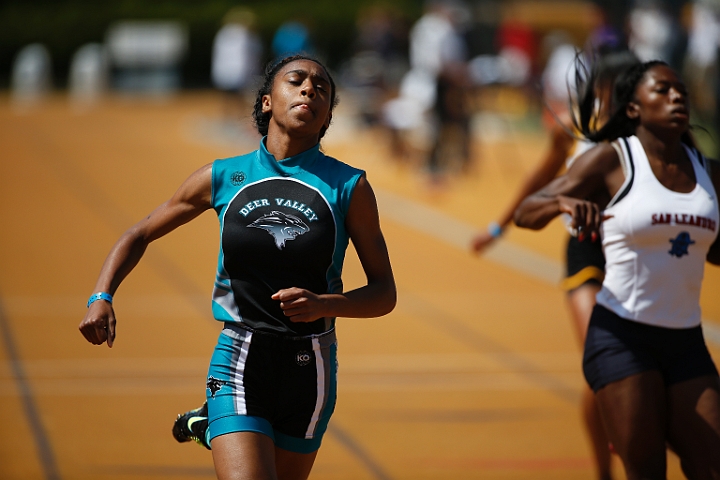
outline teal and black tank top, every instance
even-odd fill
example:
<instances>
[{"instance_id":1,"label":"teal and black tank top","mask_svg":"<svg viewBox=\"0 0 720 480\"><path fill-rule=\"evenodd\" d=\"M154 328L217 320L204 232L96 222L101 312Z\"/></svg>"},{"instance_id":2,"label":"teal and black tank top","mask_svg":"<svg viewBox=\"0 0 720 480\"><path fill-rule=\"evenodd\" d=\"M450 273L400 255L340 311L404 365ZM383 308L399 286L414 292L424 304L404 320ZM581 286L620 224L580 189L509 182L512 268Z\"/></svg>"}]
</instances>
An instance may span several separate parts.
<instances>
[{"instance_id":1,"label":"teal and black tank top","mask_svg":"<svg viewBox=\"0 0 720 480\"><path fill-rule=\"evenodd\" d=\"M220 221L220 249L213 295L213 315L218 321L239 323L251 329L293 336L302 336L322 333L334 327L335 318L325 318L309 323L292 323L283 313L278 302L270 297L278 290L293 287L303 288L318 294L343 292L341 273L349 237L345 227L345 220L354 187L364 172L323 154L318 145L296 156L278 162L268 151L263 138L259 149L246 155L214 161L212 168L212 204Z\"/></svg>"}]
</instances>

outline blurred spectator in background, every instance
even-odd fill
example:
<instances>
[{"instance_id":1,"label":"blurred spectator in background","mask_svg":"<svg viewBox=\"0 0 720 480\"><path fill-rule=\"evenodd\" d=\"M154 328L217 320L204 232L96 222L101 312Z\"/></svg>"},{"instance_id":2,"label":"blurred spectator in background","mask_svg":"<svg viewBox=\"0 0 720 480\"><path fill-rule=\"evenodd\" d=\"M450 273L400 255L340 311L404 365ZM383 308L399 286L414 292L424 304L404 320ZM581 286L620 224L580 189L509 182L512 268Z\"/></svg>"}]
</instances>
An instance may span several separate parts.
<instances>
[{"instance_id":1,"label":"blurred spectator in background","mask_svg":"<svg viewBox=\"0 0 720 480\"><path fill-rule=\"evenodd\" d=\"M610 28L618 32L624 32L626 27L626 20L629 12L633 6L634 0L592 0L592 3L599 7L605 17L604 22Z\"/></svg>"},{"instance_id":2,"label":"blurred spectator in background","mask_svg":"<svg viewBox=\"0 0 720 480\"><path fill-rule=\"evenodd\" d=\"M11 100L14 106L21 108L32 106L42 100L48 93L52 85L51 80L52 76L51 59L50 54L46 46L39 43L33 43L22 48L15 57L12 68L11 79Z\"/></svg>"},{"instance_id":3,"label":"blurred spectator in background","mask_svg":"<svg viewBox=\"0 0 720 480\"><path fill-rule=\"evenodd\" d=\"M104 46L98 43L89 43L80 47L74 54L71 62L68 83L70 101L75 108L84 109L89 107L96 103L105 92L108 85L109 65L107 52Z\"/></svg>"},{"instance_id":4,"label":"blurred spectator in background","mask_svg":"<svg viewBox=\"0 0 720 480\"><path fill-rule=\"evenodd\" d=\"M428 169L434 181L440 180L439 176L451 166L453 160L462 172L469 171L471 164L471 135L470 126L471 106L470 89L471 85L467 67L468 53L465 32L469 25L471 15L466 5L459 1L441 3L440 10L452 28L441 45L440 56L440 68L437 75L436 100L434 107L434 112L437 124L437 134L428 159Z\"/></svg>"},{"instance_id":5,"label":"blurred spectator in background","mask_svg":"<svg viewBox=\"0 0 720 480\"><path fill-rule=\"evenodd\" d=\"M250 116L251 110L245 98L248 91L253 89L255 80L260 73L262 57L262 44L258 34L254 31L255 15L250 9L239 7L230 10L223 19L223 25L216 35L213 44L211 75L214 86L224 93L224 113L226 119L236 120Z\"/></svg>"},{"instance_id":6,"label":"blurred spectator in background","mask_svg":"<svg viewBox=\"0 0 720 480\"><path fill-rule=\"evenodd\" d=\"M662 60L677 68L678 50L683 49L684 39L680 26L676 17L671 16L663 4L658 0L637 0L627 19L628 37L628 45L641 61Z\"/></svg>"},{"instance_id":7,"label":"blurred spectator in background","mask_svg":"<svg viewBox=\"0 0 720 480\"><path fill-rule=\"evenodd\" d=\"M406 156L406 133L413 132L426 141L419 146L428 152L426 165L433 181L438 180L447 166L448 154L454 148L462 168L466 168L470 160L470 138L467 90L470 84L467 69L467 49L462 27L468 23L470 13L465 4L457 0L434 0L426 3L426 12L411 29L409 39L410 69L401 82L399 97L388 102L383 108L383 118L393 135L393 148L395 155Z\"/></svg>"},{"instance_id":8,"label":"blurred spectator in background","mask_svg":"<svg viewBox=\"0 0 720 480\"><path fill-rule=\"evenodd\" d=\"M272 52L274 57L284 57L295 54L302 53L314 53L314 48L311 41L309 29L305 23L298 20L291 20L282 24L276 31L272 40Z\"/></svg>"},{"instance_id":9,"label":"blurred spectator in background","mask_svg":"<svg viewBox=\"0 0 720 480\"><path fill-rule=\"evenodd\" d=\"M685 80L688 84L692 106L700 119L706 122L714 123L717 129L718 89L718 48L720 44L720 3L713 0L697 0L692 3L690 19L688 45L683 71Z\"/></svg>"},{"instance_id":10,"label":"blurred spectator in background","mask_svg":"<svg viewBox=\"0 0 720 480\"><path fill-rule=\"evenodd\" d=\"M392 9L386 6L375 5L361 10L357 20L357 37L353 45L354 54L346 65L342 67L343 85L353 94L359 115L365 125L374 125L380 120L381 108L389 91L396 89L402 77L407 72L407 29L401 16Z\"/></svg>"},{"instance_id":11,"label":"blurred spectator in background","mask_svg":"<svg viewBox=\"0 0 720 480\"><path fill-rule=\"evenodd\" d=\"M403 63L407 57L408 44L407 39L408 32L401 14L388 6L377 5L363 9L358 16L357 23L358 35L352 48L357 52L374 52L391 68L390 62L399 60Z\"/></svg>"},{"instance_id":12,"label":"blurred spectator in background","mask_svg":"<svg viewBox=\"0 0 720 480\"><path fill-rule=\"evenodd\" d=\"M578 54L578 48L572 42L569 36L561 31L555 31L547 35L543 42L544 46L550 53L541 77L541 81L543 96L547 108L543 109L543 121L548 130L552 131L558 120L564 125L570 124L568 113L568 99L570 92L569 86L573 84L575 77L575 61Z\"/></svg>"},{"instance_id":13,"label":"blurred spectator in background","mask_svg":"<svg viewBox=\"0 0 720 480\"><path fill-rule=\"evenodd\" d=\"M627 41L623 32L617 26L618 22L616 18L613 20L607 10L602 5L596 5L590 11L592 28L585 45L585 52L596 52L600 54L606 53L612 50L616 50L627 49Z\"/></svg>"},{"instance_id":14,"label":"blurred spectator in background","mask_svg":"<svg viewBox=\"0 0 720 480\"><path fill-rule=\"evenodd\" d=\"M521 7L518 3L512 2L507 7L497 33L498 54L509 66L505 72L504 83L516 86L526 85L532 74L537 55L537 40L532 27L519 19L518 11Z\"/></svg>"},{"instance_id":15,"label":"blurred spectator in background","mask_svg":"<svg viewBox=\"0 0 720 480\"><path fill-rule=\"evenodd\" d=\"M538 56L537 39L532 27L520 19L519 10L521 6L514 2L502 4L502 8L496 7L499 20L494 37L494 51L490 53L485 52L474 57L469 63L469 71L473 82L478 85L502 84L517 87L526 87L531 79Z\"/></svg>"},{"instance_id":16,"label":"blurred spectator in background","mask_svg":"<svg viewBox=\"0 0 720 480\"><path fill-rule=\"evenodd\" d=\"M466 31L466 40L468 47L468 53L471 58L480 55L495 55L497 50L496 42L498 26L500 22L502 14L502 6L500 0L485 0L472 4L472 17Z\"/></svg>"}]
</instances>

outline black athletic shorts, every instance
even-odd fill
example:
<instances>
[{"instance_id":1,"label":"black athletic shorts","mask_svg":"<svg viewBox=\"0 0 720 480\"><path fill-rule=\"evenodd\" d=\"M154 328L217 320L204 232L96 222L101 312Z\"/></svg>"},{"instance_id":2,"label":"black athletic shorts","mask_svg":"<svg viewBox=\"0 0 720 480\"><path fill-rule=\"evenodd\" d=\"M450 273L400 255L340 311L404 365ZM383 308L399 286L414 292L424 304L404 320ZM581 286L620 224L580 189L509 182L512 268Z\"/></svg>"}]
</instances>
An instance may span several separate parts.
<instances>
[{"instance_id":1,"label":"black athletic shorts","mask_svg":"<svg viewBox=\"0 0 720 480\"><path fill-rule=\"evenodd\" d=\"M605 258L602 249L602 245L599 238L593 243L590 238L586 238L581 242L575 237L569 236L566 249L566 277L562 283L562 288L567 291L571 291L589 282L593 282L599 284L603 283L605 272Z\"/></svg>"},{"instance_id":2,"label":"black athletic shorts","mask_svg":"<svg viewBox=\"0 0 720 480\"><path fill-rule=\"evenodd\" d=\"M213 354L208 374L206 389L209 414L209 439L229 433L247 431L262 433L270 437L278 447L297 453L309 453L318 449L335 406L337 383L336 339L334 329L323 334L300 337L291 337L247 329L232 323L226 323Z\"/></svg>"},{"instance_id":3,"label":"black athletic shorts","mask_svg":"<svg viewBox=\"0 0 720 480\"><path fill-rule=\"evenodd\" d=\"M667 386L710 374L718 377L718 372L708 351L700 326L684 329L673 329L649 325L624 319L601 305L596 305L591 317L586 338L583 360L583 369L586 380L595 393L608 384L645 371L656 370L661 372Z\"/></svg>"}]
</instances>

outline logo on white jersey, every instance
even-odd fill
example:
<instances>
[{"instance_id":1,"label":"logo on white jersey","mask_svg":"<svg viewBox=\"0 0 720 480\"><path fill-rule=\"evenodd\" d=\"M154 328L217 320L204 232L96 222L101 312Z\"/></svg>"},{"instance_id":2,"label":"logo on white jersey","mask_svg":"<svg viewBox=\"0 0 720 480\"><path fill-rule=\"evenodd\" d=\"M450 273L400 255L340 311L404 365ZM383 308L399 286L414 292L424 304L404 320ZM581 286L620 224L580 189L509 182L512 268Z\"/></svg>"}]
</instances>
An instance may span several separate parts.
<instances>
[{"instance_id":1,"label":"logo on white jersey","mask_svg":"<svg viewBox=\"0 0 720 480\"><path fill-rule=\"evenodd\" d=\"M691 239L688 232L680 232L675 239L671 239L669 240L672 245L671 249L668 253L679 258L683 256L689 254L688 249L689 246L695 243L695 241Z\"/></svg>"}]
</instances>

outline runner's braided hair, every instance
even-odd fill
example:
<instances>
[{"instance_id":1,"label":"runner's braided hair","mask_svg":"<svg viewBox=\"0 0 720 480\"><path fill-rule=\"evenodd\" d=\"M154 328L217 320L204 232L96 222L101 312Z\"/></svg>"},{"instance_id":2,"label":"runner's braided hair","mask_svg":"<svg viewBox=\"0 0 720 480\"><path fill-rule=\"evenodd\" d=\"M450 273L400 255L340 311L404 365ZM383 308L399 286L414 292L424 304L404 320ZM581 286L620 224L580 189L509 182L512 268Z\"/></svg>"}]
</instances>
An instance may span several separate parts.
<instances>
[{"instance_id":1,"label":"runner's braided hair","mask_svg":"<svg viewBox=\"0 0 720 480\"><path fill-rule=\"evenodd\" d=\"M318 64L324 69L328 77L331 88L331 95L330 112L332 112L339 101L339 99L336 94L336 87L334 81L327 68L319 60L303 54L298 54L282 58L278 61L269 62L266 67L262 84L257 93L252 114L253 122L258 132L263 136L268 135L268 128L271 116L271 112L262 112L262 97L270 94L277 73L286 65L294 61L301 60L308 60ZM327 129L324 126L320 133L319 138L323 137Z\"/></svg>"}]
</instances>

